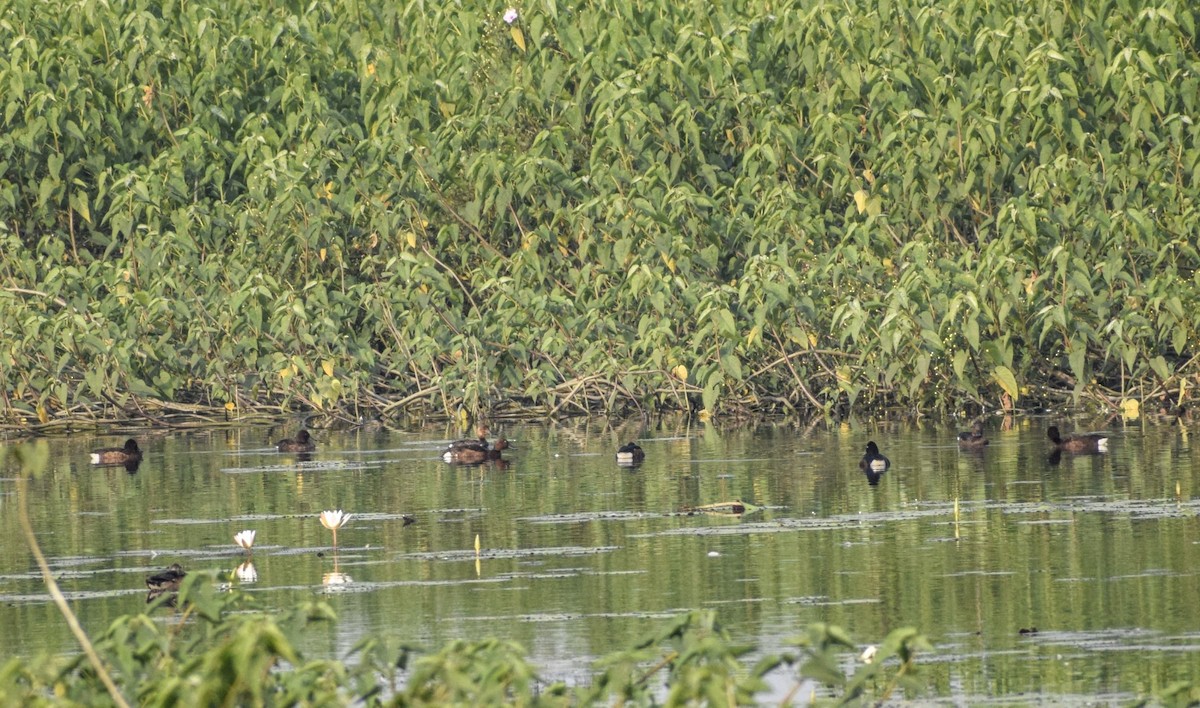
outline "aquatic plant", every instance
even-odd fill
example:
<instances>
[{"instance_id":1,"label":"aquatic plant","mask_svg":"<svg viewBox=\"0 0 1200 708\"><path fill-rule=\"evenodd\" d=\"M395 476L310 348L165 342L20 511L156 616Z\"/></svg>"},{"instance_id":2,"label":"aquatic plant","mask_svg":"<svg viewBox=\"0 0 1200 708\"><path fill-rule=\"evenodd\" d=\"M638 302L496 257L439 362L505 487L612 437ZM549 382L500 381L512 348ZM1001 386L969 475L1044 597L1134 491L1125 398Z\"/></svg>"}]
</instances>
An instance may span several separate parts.
<instances>
[{"instance_id":1,"label":"aquatic plant","mask_svg":"<svg viewBox=\"0 0 1200 708\"><path fill-rule=\"evenodd\" d=\"M331 531L333 538L333 545L336 549L337 543L337 532L342 527L351 519L352 515L341 510L325 510L320 513L319 520L324 527Z\"/></svg>"},{"instance_id":2,"label":"aquatic plant","mask_svg":"<svg viewBox=\"0 0 1200 708\"><path fill-rule=\"evenodd\" d=\"M243 530L234 535L234 541L237 545L247 551L248 556L252 552L252 548L255 540L256 532L255 530Z\"/></svg>"},{"instance_id":3,"label":"aquatic plant","mask_svg":"<svg viewBox=\"0 0 1200 708\"><path fill-rule=\"evenodd\" d=\"M298 410L355 420L363 410L399 414L688 410L693 412L995 409L1058 401L1175 410L1200 392L1200 286L1193 224L1196 184L1197 9L1188 3L943 2L747 3L541 4L510 8L400 2L367 11L343 0L277 6L198 0L165 15L150 0L76 5L14 0L4 8L9 45L0 68L0 329L8 334L0 348L0 416L10 426L46 428L80 417L244 415ZM406 51L393 51L402 26Z\"/></svg>"}]
</instances>

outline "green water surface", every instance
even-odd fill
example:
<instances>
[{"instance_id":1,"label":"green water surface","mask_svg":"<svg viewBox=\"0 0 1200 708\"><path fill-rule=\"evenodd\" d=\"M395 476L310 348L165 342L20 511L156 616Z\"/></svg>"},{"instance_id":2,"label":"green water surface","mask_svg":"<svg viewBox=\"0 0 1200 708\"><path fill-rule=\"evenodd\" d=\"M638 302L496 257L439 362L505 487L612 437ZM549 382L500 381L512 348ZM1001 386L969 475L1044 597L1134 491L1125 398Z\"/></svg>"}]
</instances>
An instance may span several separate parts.
<instances>
[{"instance_id":1,"label":"green water surface","mask_svg":"<svg viewBox=\"0 0 1200 708\"><path fill-rule=\"evenodd\" d=\"M269 442L295 430L133 431L148 456L137 472L88 465L89 449L123 443L127 433L51 440L51 472L30 484L30 508L40 543L86 629L97 634L117 617L144 607L144 577L177 561L191 571L211 570L280 609L320 593L334 604L341 621L308 636L307 651L344 656L365 632L387 632L432 649L452 639L493 635L522 641L547 680L586 681L594 658L628 645L670 616L694 608L713 608L736 637L773 651L814 620L840 624L865 645L902 626L916 626L937 648L919 659L929 669L930 693L973 701L994 697L1022 700L1082 697L1115 701L1144 696L1177 680L1200 681L1200 521L1200 454L1190 441L1200 430L1165 424L1113 425L1109 454L1049 459L1045 425L1076 428L1070 420L987 421L991 443L981 455L958 451L954 428L944 425L797 425L784 422L731 429L709 425L571 422L554 426L507 426L516 445L504 462L457 468L439 459L451 430L313 431L320 448L308 461L274 451ZM72 639L45 591L18 524L11 466L0 483L0 623L7 637L0 655L71 651ZM875 439L893 464L877 486L869 486L857 464L867 439ZM234 572L246 557L231 539L241 529L257 530L252 582ZM765 508L743 516L691 513L691 507L741 499ZM355 516L338 534L338 552L316 516L324 509L343 509ZM646 450L646 462L632 471L614 464L615 448L634 438Z\"/></svg>"}]
</instances>

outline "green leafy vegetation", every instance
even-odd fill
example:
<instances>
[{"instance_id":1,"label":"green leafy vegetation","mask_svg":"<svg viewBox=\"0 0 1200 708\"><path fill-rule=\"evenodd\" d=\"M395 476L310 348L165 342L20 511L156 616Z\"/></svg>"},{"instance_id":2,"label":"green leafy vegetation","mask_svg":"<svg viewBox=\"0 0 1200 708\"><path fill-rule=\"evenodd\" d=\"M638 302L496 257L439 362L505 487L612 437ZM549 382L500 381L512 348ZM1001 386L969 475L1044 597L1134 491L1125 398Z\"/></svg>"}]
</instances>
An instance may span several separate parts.
<instances>
[{"instance_id":1,"label":"green leafy vegetation","mask_svg":"<svg viewBox=\"0 0 1200 708\"><path fill-rule=\"evenodd\" d=\"M247 609L248 598L241 592L217 593L209 582L188 582L179 595L186 608L168 622L143 613L119 617L96 643L101 661L107 664L125 698L142 705L291 704L322 705L610 705L615 703L687 705L694 702L715 705L751 704L768 687L762 677L775 670L792 679L794 690L820 688L830 704L869 697L886 698L901 680L912 696L925 687L913 675L915 651L929 647L915 632L896 630L885 643L895 660L861 665L851 678L843 675L841 655L854 648L836 627L813 627L810 632L822 637L823 646L765 657L749 667L741 661L750 648L734 644L708 611L685 614L633 648L599 659L593 684L575 689L542 680L518 644L491 639L452 642L429 654L391 638L369 637L359 642L344 660L305 657L295 643L312 625L335 621L330 605L316 599L277 616ZM83 656L29 660L13 657L0 666L0 697L8 704L34 705L51 699L85 705L111 702L111 696Z\"/></svg>"},{"instance_id":2,"label":"green leafy vegetation","mask_svg":"<svg viewBox=\"0 0 1200 708\"><path fill-rule=\"evenodd\" d=\"M9 425L51 425L69 417L303 410L352 418L368 413L485 414L659 410L839 412L886 407L945 412L1070 400L1116 409L1124 399L1172 410L1196 398L1200 283L1195 239L1200 83L1195 11L1189 3L917 2L536 3L506 25L500 8L405 2L376 7L348 0L272 4L7 0L0 8L0 301L2 412Z\"/></svg>"}]
</instances>

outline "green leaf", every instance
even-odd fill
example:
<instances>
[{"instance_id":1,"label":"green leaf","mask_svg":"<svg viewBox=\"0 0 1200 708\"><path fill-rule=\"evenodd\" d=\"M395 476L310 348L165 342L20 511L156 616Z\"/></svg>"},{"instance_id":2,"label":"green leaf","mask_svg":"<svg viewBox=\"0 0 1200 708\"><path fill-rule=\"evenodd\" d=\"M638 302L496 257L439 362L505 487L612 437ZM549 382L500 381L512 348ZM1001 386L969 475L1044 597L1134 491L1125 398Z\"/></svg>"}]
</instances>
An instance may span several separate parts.
<instances>
[{"instance_id":1,"label":"green leaf","mask_svg":"<svg viewBox=\"0 0 1200 708\"><path fill-rule=\"evenodd\" d=\"M1151 368L1159 378L1163 381L1170 379L1174 373L1173 369L1162 356L1155 356L1148 361Z\"/></svg>"},{"instance_id":2,"label":"green leaf","mask_svg":"<svg viewBox=\"0 0 1200 708\"><path fill-rule=\"evenodd\" d=\"M1078 340L1074 340L1070 343L1072 348L1068 356L1069 364L1073 375L1078 382L1082 382L1087 380L1086 359L1086 345L1082 342Z\"/></svg>"},{"instance_id":3,"label":"green leaf","mask_svg":"<svg viewBox=\"0 0 1200 708\"><path fill-rule=\"evenodd\" d=\"M743 377L741 361L739 357L733 354L726 354L721 356L722 365L727 373L735 380L741 381Z\"/></svg>"}]
</instances>

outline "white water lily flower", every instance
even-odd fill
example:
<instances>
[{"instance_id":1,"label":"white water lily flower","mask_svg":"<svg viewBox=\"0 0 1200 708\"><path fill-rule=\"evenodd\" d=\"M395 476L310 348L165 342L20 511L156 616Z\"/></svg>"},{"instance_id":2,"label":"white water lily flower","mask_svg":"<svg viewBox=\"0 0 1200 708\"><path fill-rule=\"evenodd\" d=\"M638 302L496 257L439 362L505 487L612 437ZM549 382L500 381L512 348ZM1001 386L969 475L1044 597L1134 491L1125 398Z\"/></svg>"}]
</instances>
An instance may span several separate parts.
<instances>
[{"instance_id":1,"label":"white water lily flower","mask_svg":"<svg viewBox=\"0 0 1200 708\"><path fill-rule=\"evenodd\" d=\"M345 525L351 518L351 514L345 513L341 510L326 510L320 513L319 519L323 525L333 533L333 545L336 553L337 543L337 535L338 529Z\"/></svg>"},{"instance_id":2,"label":"white water lily flower","mask_svg":"<svg viewBox=\"0 0 1200 708\"><path fill-rule=\"evenodd\" d=\"M504 23L511 25L517 20L519 16L518 12L515 8L509 7L505 12L503 16Z\"/></svg>"},{"instance_id":3,"label":"white water lily flower","mask_svg":"<svg viewBox=\"0 0 1200 708\"><path fill-rule=\"evenodd\" d=\"M235 543L242 548L248 551L252 549L255 540L256 532L255 530L244 530L235 534L234 539Z\"/></svg>"},{"instance_id":4,"label":"white water lily flower","mask_svg":"<svg viewBox=\"0 0 1200 708\"><path fill-rule=\"evenodd\" d=\"M352 517L350 513L345 513L341 510L326 510L320 513L319 519L324 527L332 531L335 531L345 525Z\"/></svg>"}]
</instances>

